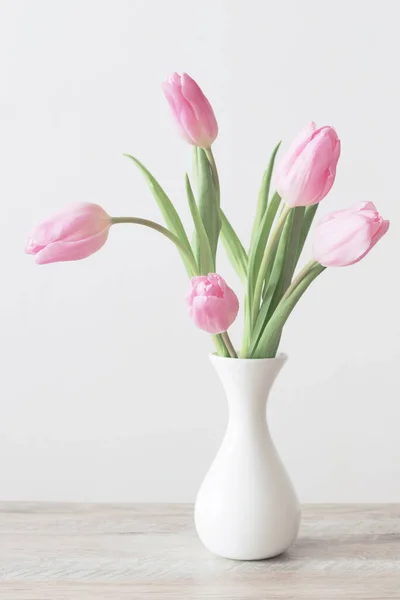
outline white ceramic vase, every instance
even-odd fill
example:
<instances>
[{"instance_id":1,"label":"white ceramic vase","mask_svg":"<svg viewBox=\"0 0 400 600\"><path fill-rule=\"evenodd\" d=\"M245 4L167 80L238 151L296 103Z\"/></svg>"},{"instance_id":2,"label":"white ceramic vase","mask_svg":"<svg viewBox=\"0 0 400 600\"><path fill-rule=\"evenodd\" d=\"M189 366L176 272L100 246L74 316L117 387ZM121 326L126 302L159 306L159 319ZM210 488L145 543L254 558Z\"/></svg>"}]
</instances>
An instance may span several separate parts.
<instances>
[{"instance_id":1,"label":"white ceramic vase","mask_svg":"<svg viewBox=\"0 0 400 600\"><path fill-rule=\"evenodd\" d=\"M271 439L266 418L266 403L272 384L286 360L285 354L273 359L236 359L224 358L213 355L211 359L225 390L229 407L229 421L223 442L200 488L195 505L195 522L198 535L205 546L214 554L231 559L246 560L266 559L278 555L287 549L297 537L300 521L300 507L295 491Z\"/></svg>"}]
</instances>

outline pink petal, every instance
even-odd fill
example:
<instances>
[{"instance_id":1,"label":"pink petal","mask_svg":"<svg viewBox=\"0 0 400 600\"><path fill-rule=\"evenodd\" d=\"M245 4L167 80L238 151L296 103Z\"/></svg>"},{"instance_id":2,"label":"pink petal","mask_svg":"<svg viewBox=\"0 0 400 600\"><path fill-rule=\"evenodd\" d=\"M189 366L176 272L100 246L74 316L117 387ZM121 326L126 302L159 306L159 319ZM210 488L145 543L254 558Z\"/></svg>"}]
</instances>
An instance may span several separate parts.
<instances>
[{"instance_id":1,"label":"pink petal","mask_svg":"<svg viewBox=\"0 0 400 600\"><path fill-rule=\"evenodd\" d=\"M286 175L304 148L311 138L313 134L316 130L316 124L312 121L298 134L287 151L280 160L277 166L277 180L281 173Z\"/></svg>"},{"instance_id":2,"label":"pink petal","mask_svg":"<svg viewBox=\"0 0 400 600\"><path fill-rule=\"evenodd\" d=\"M26 251L29 253L35 253L48 244L60 240L67 240L71 241L89 237L96 234L111 225L110 218L101 206L89 203L80 203L67 207L51 216L34 228L28 241Z\"/></svg>"},{"instance_id":3,"label":"pink petal","mask_svg":"<svg viewBox=\"0 0 400 600\"><path fill-rule=\"evenodd\" d=\"M214 334L220 333L226 331L230 325L228 315L225 309L224 303L222 299L211 296L199 296L194 298L192 308L192 318L197 327L209 333Z\"/></svg>"},{"instance_id":4,"label":"pink petal","mask_svg":"<svg viewBox=\"0 0 400 600\"><path fill-rule=\"evenodd\" d=\"M49 244L36 254L36 264L46 264L56 262L71 261L80 260L86 258L100 249L107 240L109 229L107 228L96 235L89 238L78 241L57 241Z\"/></svg>"},{"instance_id":5,"label":"pink petal","mask_svg":"<svg viewBox=\"0 0 400 600\"><path fill-rule=\"evenodd\" d=\"M345 266L353 264L359 260L369 251L371 243L370 223L356 213L335 220L331 220L321 224L316 228L313 245L313 253L316 260L325 266Z\"/></svg>"},{"instance_id":6,"label":"pink petal","mask_svg":"<svg viewBox=\"0 0 400 600\"><path fill-rule=\"evenodd\" d=\"M281 162L277 170L276 186L278 192L289 206L309 206L322 200L330 190L335 180L337 163L340 153L340 142L334 129L326 126L316 129L314 122L307 130L298 136L289 151Z\"/></svg>"},{"instance_id":7,"label":"pink petal","mask_svg":"<svg viewBox=\"0 0 400 600\"><path fill-rule=\"evenodd\" d=\"M210 104L198 85L190 76L185 73L181 75L174 73L167 81L161 85L172 111L179 133L183 139L193 145L206 148L210 147L216 137L218 132L218 128L214 113Z\"/></svg>"}]
</instances>

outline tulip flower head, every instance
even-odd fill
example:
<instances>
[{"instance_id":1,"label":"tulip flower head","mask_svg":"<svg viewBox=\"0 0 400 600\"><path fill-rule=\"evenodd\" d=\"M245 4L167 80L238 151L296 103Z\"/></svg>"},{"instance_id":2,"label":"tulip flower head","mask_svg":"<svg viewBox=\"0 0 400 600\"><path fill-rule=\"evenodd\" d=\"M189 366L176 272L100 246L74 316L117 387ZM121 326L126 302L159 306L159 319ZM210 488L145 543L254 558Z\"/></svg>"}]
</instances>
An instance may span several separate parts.
<instances>
[{"instance_id":1,"label":"tulip flower head","mask_svg":"<svg viewBox=\"0 0 400 600\"><path fill-rule=\"evenodd\" d=\"M235 320L239 309L239 302L237 296L233 291L226 283L222 277L214 273L210 273L206 276L197 276L192 278L190 284L190 290L186 300L188 310L189 314L196 326L205 331L212 334L224 333L232 324Z\"/></svg>"},{"instance_id":2,"label":"tulip flower head","mask_svg":"<svg viewBox=\"0 0 400 600\"><path fill-rule=\"evenodd\" d=\"M279 194L290 207L301 206L308 206L319 203L329 192L334 182L336 174L336 168L340 154L340 141L333 127L325 126L318 129L313 121L305 130L298 135L287 152L278 163L276 174L276 188Z\"/></svg>"},{"instance_id":3,"label":"tulip flower head","mask_svg":"<svg viewBox=\"0 0 400 600\"><path fill-rule=\"evenodd\" d=\"M81 203L69 207L55 214L34 228L26 244L25 253L36 255L36 263L41 264L56 262L80 260L89 256L101 248L107 240L109 229L111 225L111 220L108 214L99 205L88 203Z\"/></svg>"},{"instance_id":4,"label":"tulip flower head","mask_svg":"<svg viewBox=\"0 0 400 600\"><path fill-rule=\"evenodd\" d=\"M318 224L315 230L313 244L313 252L315 260L327 267L337 267L350 265L359 261L369 252L388 230L389 226L389 221L382 218L372 202L361 202L351 208L334 212L322 219Z\"/></svg>"},{"instance_id":5,"label":"tulip flower head","mask_svg":"<svg viewBox=\"0 0 400 600\"><path fill-rule=\"evenodd\" d=\"M212 108L209 102L196 82L190 76L185 73L181 75L174 73L162 84L162 88L169 104L180 134L182 138L190 144L203 148L210 148L218 133L218 125Z\"/></svg>"}]
</instances>

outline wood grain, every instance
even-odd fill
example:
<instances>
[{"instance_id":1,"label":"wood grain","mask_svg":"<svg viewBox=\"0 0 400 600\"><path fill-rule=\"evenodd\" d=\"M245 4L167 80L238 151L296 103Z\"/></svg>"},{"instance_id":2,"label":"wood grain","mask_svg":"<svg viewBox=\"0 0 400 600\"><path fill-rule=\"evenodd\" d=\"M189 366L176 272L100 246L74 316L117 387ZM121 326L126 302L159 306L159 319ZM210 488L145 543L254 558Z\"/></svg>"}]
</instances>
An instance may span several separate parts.
<instances>
[{"instance_id":1,"label":"wood grain","mask_svg":"<svg viewBox=\"0 0 400 600\"><path fill-rule=\"evenodd\" d=\"M400 600L400 505L310 505L304 507L302 527L298 541L288 552L279 557L265 561L239 562L214 557L201 546L194 531L191 505L118 505L19 503L0 503L0 600L125 600L150 598L164 600L174 599L235 600L293 599L302 600L395 600Z\"/></svg>"}]
</instances>

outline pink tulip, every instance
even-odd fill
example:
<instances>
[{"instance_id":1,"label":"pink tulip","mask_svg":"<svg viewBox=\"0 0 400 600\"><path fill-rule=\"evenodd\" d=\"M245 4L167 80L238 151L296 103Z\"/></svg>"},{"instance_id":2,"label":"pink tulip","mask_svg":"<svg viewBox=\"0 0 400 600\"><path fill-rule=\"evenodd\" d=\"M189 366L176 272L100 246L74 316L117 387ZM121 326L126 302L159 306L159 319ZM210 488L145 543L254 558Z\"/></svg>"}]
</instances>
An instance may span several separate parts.
<instances>
[{"instance_id":1,"label":"pink tulip","mask_svg":"<svg viewBox=\"0 0 400 600\"><path fill-rule=\"evenodd\" d=\"M99 205L87 203L81 203L69 207L57 213L34 228L26 246L26 253L36 255L36 263L43 264L55 262L80 260L89 256L101 248L106 241L111 223L110 217Z\"/></svg>"},{"instance_id":2,"label":"pink tulip","mask_svg":"<svg viewBox=\"0 0 400 600\"><path fill-rule=\"evenodd\" d=\"M308 206L319 203L330 190L335 180L337 163L340 155L340 141L333 127L325 126L318 129L313 121L304 131L299 134L288 151L279 162L276 173L276 189L280 195L289 206Z\"/></svg>"},{"instance_id":3,"label":"pink tulip","mask_svg":"<svg viewBox=\"0 0 400 600\"><path fill-rule=\"evenodd\" d=\"M218 125L212 108L209 102L198 85L190 76L185 73L181 75L174 73L162 84L162 88L169 104L178 127L179 132L183 139L192 145L204 148L209 148L217 137L218 131Z\"/></svg>"},{"instance_id":4,"label":"pink tulip","mask_svg":"<svg viewBox=\"0 0 400 600\"><path fill-rule=\"evenodd\" d=\"M188 311L196 326L209 333L214 334L225 332L235 320L239 309L239 302L237 296L233 291L226 283L222 277L215 273L211 273L206 276L199 276L191 278L189 294L186 299Z\"/></svg>"},{"instance_id":5,"label":"pink tulip","mask_svg":"<svg viewBox=\"0 0 400 600\"><path fill-rule=\"evenodd\" d=\"M313 245L313 252L315 260L327 267L337 267L351 265L362 259L374 246L389 229L389 221L382 218L372 202L361 202L351 208L334 212L322 219L318 224L315 230Z\"/></svg>"}]
</instances>

